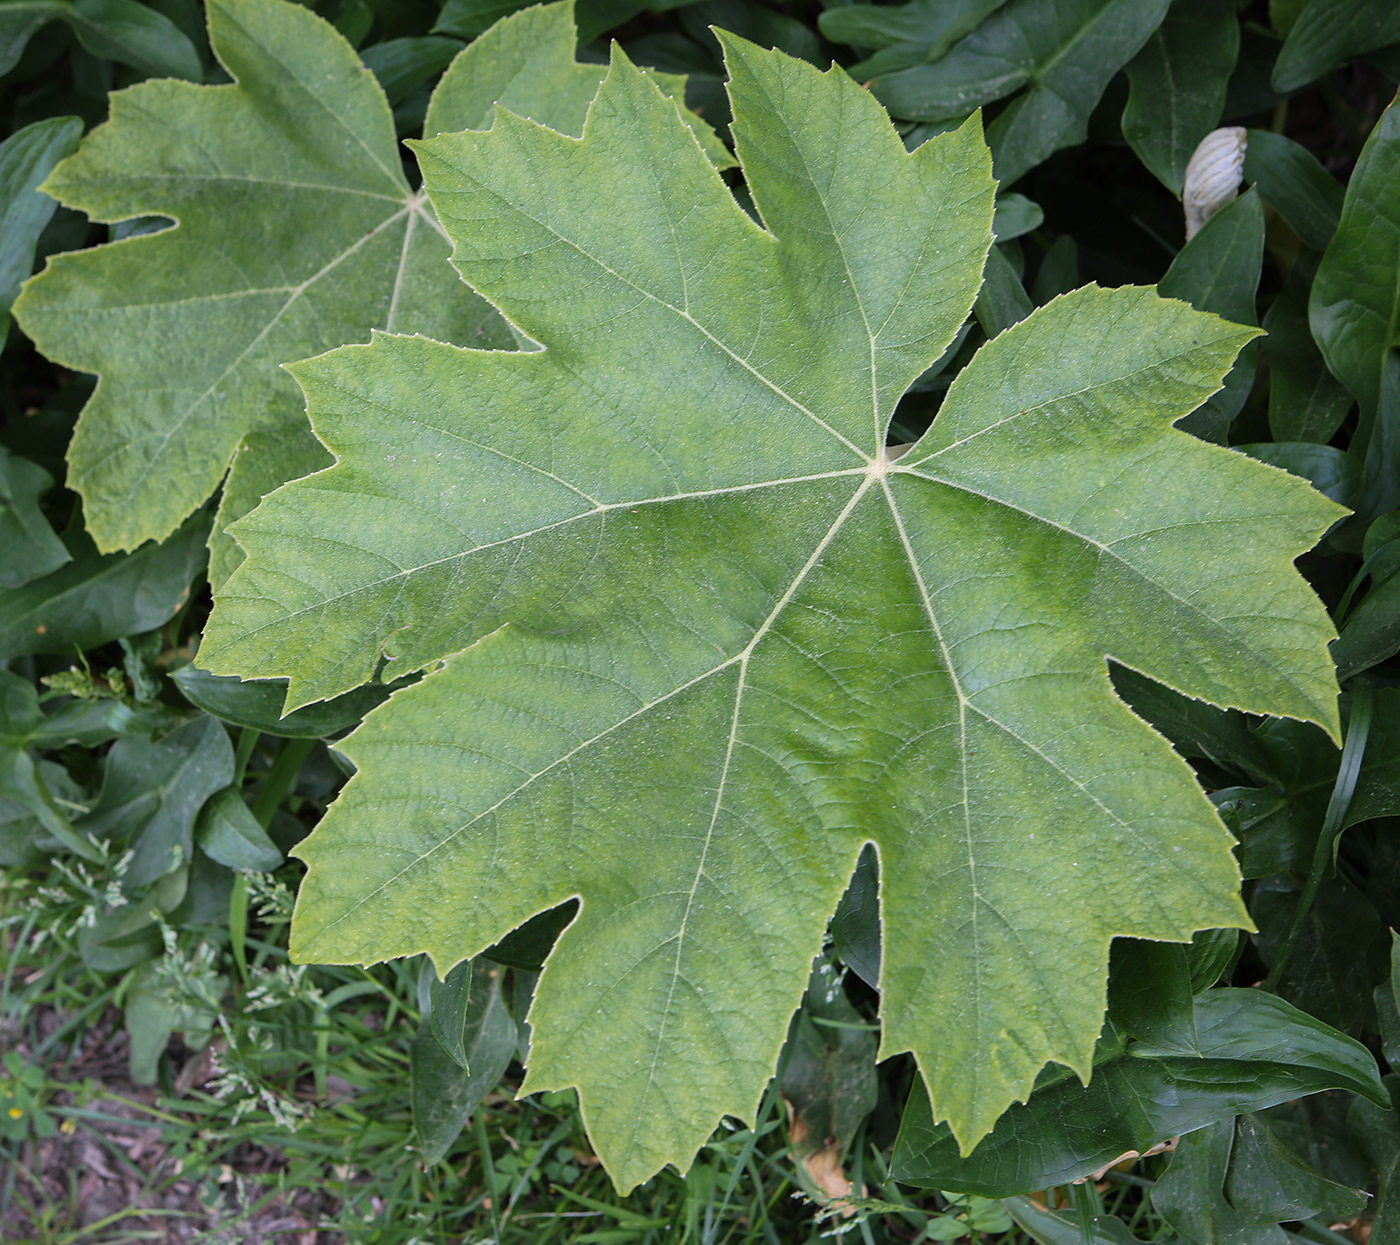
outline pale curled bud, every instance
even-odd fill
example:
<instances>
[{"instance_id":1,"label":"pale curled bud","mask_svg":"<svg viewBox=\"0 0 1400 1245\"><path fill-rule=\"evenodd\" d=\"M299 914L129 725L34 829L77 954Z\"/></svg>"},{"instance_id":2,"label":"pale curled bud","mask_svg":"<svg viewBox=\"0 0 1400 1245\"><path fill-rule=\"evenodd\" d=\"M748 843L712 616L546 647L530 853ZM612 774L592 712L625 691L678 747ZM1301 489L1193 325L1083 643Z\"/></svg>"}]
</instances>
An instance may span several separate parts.
<instances>
[{"instance_id":1,"label":"pale curled bud","mask_svg":"<svg viewBox=\"0 0 1400 1245\"><path fill-rule=\"evenodd\" d=\"M1190 240L1210 216L1235 197L1242 180L1247 138L1246 128L1235 126L1216 129L1202 139L1193 154L1186 170L1182 195L1186 226L1186 240Z\"/></svg>"}]
</instances>

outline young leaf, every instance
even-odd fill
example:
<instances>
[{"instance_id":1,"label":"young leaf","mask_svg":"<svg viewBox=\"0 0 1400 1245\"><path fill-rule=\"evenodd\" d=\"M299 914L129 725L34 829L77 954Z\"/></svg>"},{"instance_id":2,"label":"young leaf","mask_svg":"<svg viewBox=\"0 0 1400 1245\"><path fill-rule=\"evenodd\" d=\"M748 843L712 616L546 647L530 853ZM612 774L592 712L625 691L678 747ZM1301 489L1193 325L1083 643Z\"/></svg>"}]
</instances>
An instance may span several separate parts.
<instances>
[{"instance_id":1,"label":"young leaf","mask_svg":"<svg viewBox=\"0 0 1400 1245\"><path fill-rule=\"evenodd\" d=\"M424 199L406 181L389 106L378 84L338 32L308 10L284 0L217 0L209 5L210 45L235 82L213 88L175 81L148 81L111 96L111 116L44 184L49 194L103 222L150 215L170 217L178 227L59 257L23 291L14 311L24 329L47 356L102 378L80 419L69 454L71 485L84 497L87 527L101 550L127 548L167 534L214 491L234 463L220 528L282 481L327 465L306 428L297 387L279 364L368 336L373 327L506 348L513 339L491 308L454 278L446 263L448 244ZM452 81L490 77L501 46L515 47L524 70L513 85L511 107L563 128L582 115L602 76L602 66L574 66L572 8L567 2L536 11L461 55L438 90L452 92ZM476 113L433 100L428 133L489 123L491 94ZM214 568L216 582L237 562L236 552L225 548ZM249 436L275 434L270 445Z\"/></svg>"},{"instance_id":2,"label":"young leaf","mask_svg":"<svg viewBox=\"0 0 1400 1245\"><path fill-rule=\"evenodd\" d=\"M1244 924L1228 837L1181 759L1111 694L1104 655L1210 702L1337 725L1326 615L1289 564L1340 512L1302 482L1171 428L1215 389L1250 331L1138 289L1085 289L1053 301L985 347L950 387L933 429L896 460L883 444L895 402L952 340L973 305L991 237L993 178L975 120L908 153L878 103L850 79L726 37L738 151L763 228L734 201L672 103L618 51L578 141L498 109L492 130L441 136L418 146L427 186L461 272L543 351L495 354L391 335L295 366L336 467L277 491L234 529L249 558L221 591L199 658L211 671L290 679L288 709L346 690L375 673L442 666L380 707L343 746L360 771L301 852L310 863L293 932L297 957L362 963L427 950L441 972L548 907L582 901L539 978L526 1092L577 1085L590 1133L619 1185L628 1189L669 1161L685 1167L722 1113L752 1118L831 915L865 843L881 852L883 1054L912 1050L962 1145L972 1145L1052 1058L1087 1073L1104 1001L1106 947L1119 934L1183 941L1197 928Z\"/></svg>"}]
</instances>

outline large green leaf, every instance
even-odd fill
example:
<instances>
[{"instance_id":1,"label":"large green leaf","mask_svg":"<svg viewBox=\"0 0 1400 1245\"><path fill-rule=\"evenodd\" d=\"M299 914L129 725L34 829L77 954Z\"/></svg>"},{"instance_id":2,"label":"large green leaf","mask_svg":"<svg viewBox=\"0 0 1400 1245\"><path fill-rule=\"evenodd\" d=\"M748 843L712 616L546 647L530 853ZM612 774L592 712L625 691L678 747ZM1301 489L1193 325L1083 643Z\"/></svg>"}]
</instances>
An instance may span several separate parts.
<instances>
[{"instance_id":1,"label":"large green leaf","mask_svg":"<svg viewBox=\"0 0 1400 1245\"><path fill-rule=\"evenodd\" d=\"M1110 1029L1098 1047L1092 1079L1084 1086L1066 1069L1048 1069L1030 1099L1007 1112L991 1135L969 1155L962 1157L947 1126L934 1124L926 1095L917 1087L907 1107L892 1162L892 1174L903 1183L1003 1197L1073 1181L1132 1151L1142 1152L1163 1141L1239 1114L1332 1088L1346 1088L1382 1103L1387 1101L1374 1060L1364 1046L1262 990L1210 989L1196 998L1188 1031L1194 1040L1177 1042L1138 1041Z\"/></svg>"},{"instance_id":2,"label":"large green leaf","mask_svg":"<svg viewBox=\"0 0 1400 1245\"><path fill-rule=\"evenodd\" d=\"M897 458L884 447L894 403L950 343L973 305L991 238L994 181L975 121L908 152L876 101L852 80L727 38L734 131L762 228L736 203L667 99L617 51L579 142L499 109L492 130L440 136L418 147L426 185L462 273L543 351L493 354L395 335L295 365L335 468L278 490L233 529L249 557L220 592L198 660L214 672L289 678L288 709L345 691L377 671L434 670L381 705L343 745L359 772L310 841L293 941L300 959L366 962L427 950L442 972L540 911L581 899L538 982L526 1092L577 1085L590 1133L623 1188L692 1157L722 1113L752 1118L836 903L866 842L881 855L883 1054L914 1050L938 1108L970 1146L1052 1059L1087 1073L1103 1007L1106 948L1115 935L1184 940L1197 928L1243 924L1230 842L1183 761L1111 694L1105 655L1210 702L1337 725L1326 616L1289 564L1340 512L1301 481L1171 428L1211 393L1253 332L1140 289L1085 289L1055 300L985 347L951 386L932 430Z\"/></svg>"},{"instance_id":3,"label":"large green leaf","mask_svg":"<svg viewBox=\"0 0 1400 1245\"><path fill-rule=\"evenodd\" d=\"M988 139L1003 189L1060 148L1084 141L1088 119L1112 76L1137 53L1165 15L1169 0L1065 0L1049 5L1040 0L1012 0L938 60L875 78L871 87L894 115L929 120L963 117L979 106L1018 92L989 128Z\"/></svg>"},{"instance_id":4,"label":"large green leaf","mask_svg":"<svg viewBox=\"0 0 1400 1245\"><path fill-rule=\"evenodd\" d=\"M69 454L70 484L84 496L89 531L101 549L127 548L168 533L215 490L233 463L222 521L238 516L278 483L329 464L310 435L296 386L279 364L368 336L375 327L495 348L514 344L501 318L451 274L447 242L425 200L405 179L388 102L351 47L328 23L286 0L217 0L209 5L210 43L235 83L210 88L176 81L149 81L111 96L111 116L44 184L49 194L103 222L150 214L174 219L178 227L55 258L16 303L16 317L45 355L102 378L79 422ZM445 76L428 112L427 133L488 124L494 101L576 133L604 67L574 65L572 7L566 3L522 13L462 53ZM236 549L216 542L213 577L218 583L238 561Z\"/></svg>"}]
</instances>

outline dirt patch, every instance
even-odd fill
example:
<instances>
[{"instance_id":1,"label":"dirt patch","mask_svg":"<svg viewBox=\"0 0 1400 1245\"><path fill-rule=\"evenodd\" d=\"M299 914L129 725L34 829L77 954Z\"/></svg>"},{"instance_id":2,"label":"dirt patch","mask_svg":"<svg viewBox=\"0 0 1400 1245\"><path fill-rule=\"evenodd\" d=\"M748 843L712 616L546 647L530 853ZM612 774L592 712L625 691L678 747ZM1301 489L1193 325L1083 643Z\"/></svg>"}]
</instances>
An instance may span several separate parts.
<instances>
[{"instance_id":1,"label":"dirt patch","mask_svg":"<svg viewBox=\"0 0 1400 1245\"><path fill-rule=\"evenodd\" d=\"M85 1242L140 1241L218 1245L340 1245L344 1234L317 1227L335 1217L336 1200L305 1189L279 1193L276 1180L286 1164L277 1152L246 1143L218 1156L218 1161L196 1165L174 1153L200 1143L197 1121L180 1115L158 1090L133 1084L126 1074L127 1044L119 1013L110 1009L87 1031L69 1057L44 1069L56 1090L45 1105L62 1123L56 1134L0 1149L1 1176L0 1238L17 1242L55 1232L83 1230ZM173 1051L172 1064L178 1091L198 1088L212 1076L209 1054ZM24 1036L0 1028L0 1049L15 1049L28 1058L30 1037L37 1034L40 1044L62 1021L47 1010L33 1016Z\"/></svg>"}]
</instances>

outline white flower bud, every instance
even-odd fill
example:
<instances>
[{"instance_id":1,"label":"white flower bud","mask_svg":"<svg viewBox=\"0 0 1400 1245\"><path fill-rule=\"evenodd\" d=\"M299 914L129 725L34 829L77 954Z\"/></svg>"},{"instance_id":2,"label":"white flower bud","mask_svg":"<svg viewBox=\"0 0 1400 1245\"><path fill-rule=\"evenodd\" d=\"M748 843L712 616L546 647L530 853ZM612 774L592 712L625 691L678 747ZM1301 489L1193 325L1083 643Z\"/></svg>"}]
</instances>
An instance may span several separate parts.
<instances>
[{"instance_id":1,"label":"white flower bud","mask_svg":"<svg viewBox=\"0 0 1400 1245\"><path fill-rule=\"evenodd\" d=\"M1246 148L1247 130L1238 126L1218 128L1206 136L1196 148L1186 170L1183 191L1187 242L1191 239L1209 217L1235 197L1241 182Z\"/></svg>"}]
</instances>

